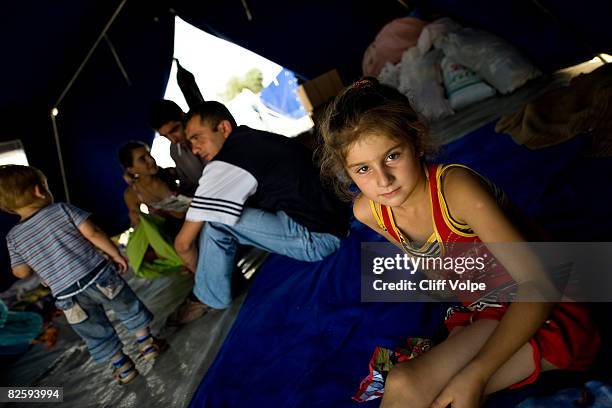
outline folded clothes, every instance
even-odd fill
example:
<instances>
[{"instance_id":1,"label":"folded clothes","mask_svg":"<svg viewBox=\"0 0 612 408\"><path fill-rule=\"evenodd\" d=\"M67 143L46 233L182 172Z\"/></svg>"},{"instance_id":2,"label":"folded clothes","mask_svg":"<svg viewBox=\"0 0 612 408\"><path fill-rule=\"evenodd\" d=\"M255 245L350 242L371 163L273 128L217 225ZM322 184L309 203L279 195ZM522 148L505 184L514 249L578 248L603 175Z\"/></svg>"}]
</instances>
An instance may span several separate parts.
<instances>
[{"instance_id":1,"label":"folded clothes","mask_svg":"<svg viewBox=\"0 0 612 408\"><path fill-rule=\"evenodd\" d=\"M569 86L550 91L528 103L518 112L501 118L495 127L496 132L509 134L517 144L521 144L532 149L543 148L561 143L579 134L591 134L599 136L592 142L593 150L591 156L595 156L604 146L608 146L606 150L612 153L610 147L612 136L612 64L605 64L588 74L579 76L573 79Z\"/></svg>"}]
</instances>

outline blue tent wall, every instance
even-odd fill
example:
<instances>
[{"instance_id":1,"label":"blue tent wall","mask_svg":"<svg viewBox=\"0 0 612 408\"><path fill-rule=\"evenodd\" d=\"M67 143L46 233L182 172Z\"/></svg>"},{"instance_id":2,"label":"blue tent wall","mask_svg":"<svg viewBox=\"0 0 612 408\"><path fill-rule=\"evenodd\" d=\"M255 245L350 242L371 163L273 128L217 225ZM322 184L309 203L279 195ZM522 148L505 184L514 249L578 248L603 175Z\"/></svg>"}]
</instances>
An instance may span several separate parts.
<instances>
[{"instance_id":1,"label":"blue tent wall","mask_svg":"<svg viewBox=\"0 0 612 408\"><path fill-rule=\"evenodd\" d=\"M126 84L106 44L102 42L60 106L58 123L69 192L73 203L95 213L94 217L108 232L115 233L127 226L127 216L122 197L124 187L115 152L119 145L130 139L152 141L153 133L147 126L146 113L151 103L162 96L168 78L173 48L173 11L190 22L246 47L284 65L297 67L302 78L313 77L337 66L351 79L359 74L361 54L383 23L405 12L397 2L389 0L372 11L368 3L359 4L346 0L330 3L319 0L315 2L247 1L254 19L247 22L241 2L138 1L129 0L110 30L109 36L131 79L132 87ZM50 110L92 44L120 2L97 0L86 2L69 0L60 4L3 2L1 33L4 54L11 57L2 66L2 77L9 78L0 97L0 119L9 125L0 130L0 140L21 139L32 164L46 173L57 200L65 199L49 114ZM223 55L210 55L212 63ZM285 42L287 38L296 38L295 42Z\"/></svg>"},{"instance_id":2,"label":"blue tent wall","mask_svg":"<svg viewBox=\"0 0 612 408\"><path fill-rule=\"evenodd\" d=\"M131 85L126 82L109 49L104 43L96 52L64 101L58 120L65 159L66 172L75 204L94 212L100 223L112 232L117 232L128 225L127 212L122 199L125 186L116 153L117 149L126 141L132 139L152 142L153 134L147 123L148 110L152 102L162 97L170 70L173 47L173 19L168 15L162 20L154 21L155 16L147 13L140 15L146 8L127 9L118 18L109 31L109 36L129 77Z\"/></svg>"},{"instance_id":3,"label":"blue tent wall","mask_svg":"<svg viewBox=\"0 0 612 408\"><path fill-rule=\"evenodd\" d=\"M161 10L148 2L128 1L107 34L129 76L132 85L126 83L106 43L103 40L59 107L60 113L57 118L70 196L74 204L93 213L94 220L110 233L117 233L128 225L127 211L124 205L122 171L116 157L116 149L127 140L138 139L151 142L154 134L147 124L148 107L163 95L171 67L173 50L174 17L165 5ZM0 69L3 80L3 90L0 95L0 141L21 139L31 164L41 169L49 177L49 185L57 200L65 200L49 112L53 105L120 2L68 0L60 3L3 2L0 26L4 59ZM0 291L12 281L8 275L6 253L0 259ZM1 217L2 237L15 222L12 217Z\"/></svg>"},{"instance_id":4,"label":"blue tent wall","mask_svg":"<svg viewBox=\"0 0 612 408\"><path fill-rule=\"evenodd\" d=\"M173 18L170 7L180 16L195 25L237 43L290 69L303 78L310 78L337 67L346 82L359 76L363 51L385 23L407 12L396 0L386 0L378 3L344 0L330 2L322 0L289 2L278 0L250 0L246 2L252 15L249 22L241 2L195 2L184 0L148 1L130 0L108 33L133 82L131 87L125 83L105 43L101 44L61 106L59 123L70 190L74 203L94 212L106 230L116 232L128 223L122 201L122 185L115 155L116 146L130 139L152 140L153 132L146 126L146 111L151 102L163 94L171 64L173 36ZM22 138L32 163L47 172L56 196L62 199L62 188L48 112L93 42L120 2L97 0L85 2L69 0L59 4L11 1L2 3L2 35L4 60L2 65L3 91L0 96L0 118L5 126L0 131L0 140ZM420 0L417 4L435 14L449 15L464 23L489 30L514 43L544 69L549 70L587 59L596 51L610 50L612 34L603 20L612 13L609 2L585 0L577 10L571 1L538 1L552 12L552 17L530 1L489 2L482 0ZM210 55L211 65L224 56Z\"/></svg>"}]
</instances>

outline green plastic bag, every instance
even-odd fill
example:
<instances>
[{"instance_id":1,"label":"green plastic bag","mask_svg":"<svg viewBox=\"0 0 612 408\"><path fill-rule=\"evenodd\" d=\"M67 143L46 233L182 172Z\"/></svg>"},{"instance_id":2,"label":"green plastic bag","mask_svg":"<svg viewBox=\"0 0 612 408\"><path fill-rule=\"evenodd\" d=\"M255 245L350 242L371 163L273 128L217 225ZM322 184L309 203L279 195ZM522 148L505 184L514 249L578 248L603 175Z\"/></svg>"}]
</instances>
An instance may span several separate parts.
<instances>
[{"instance_id":1,"label":"green plastic bag","mask_svg":"<svg viewBox=\"0 0 612 408\"><path fill-rule=\"evenodd\" d=\"M140 214L139 219L139 224L130 235L126 248L127 255L131 265L135 272L136 276L150 279L163 276L167 276L179 272L183 267L182 261L176 252L170 239L164 232L164 218L160 216L148 214ZM145 255L149 246L153 248L158 257L155 261L148 262L144 260Z\"/></svg>"}]
</instances>

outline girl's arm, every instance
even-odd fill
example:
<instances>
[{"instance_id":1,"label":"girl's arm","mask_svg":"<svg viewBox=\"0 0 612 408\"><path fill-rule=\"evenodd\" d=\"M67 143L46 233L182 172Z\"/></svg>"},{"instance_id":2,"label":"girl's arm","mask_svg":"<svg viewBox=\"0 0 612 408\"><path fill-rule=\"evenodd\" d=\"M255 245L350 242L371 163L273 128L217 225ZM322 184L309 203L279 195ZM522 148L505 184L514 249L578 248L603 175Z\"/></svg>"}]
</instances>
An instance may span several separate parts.
<instances>
[{"instance_id":1,"label":"girl's arm","mask_svg":"<svg viewBox=\"0 0 612 408\"><path fill-rule=\"evenodd\" d=\"M525 240L504 214L490 192L477 175L465 169L453 169L446 175L444 192L451 212L455 218L468 224L484 243L515 243L508 245L490 245L489 249L508 271L518 285L517 299L544 299L543 293L554 293L554 289L548 279L540 262L527 246L519 244ZM479 373L485 383L522 346L527 343L548 317L555 303L533 302L517 302L512 303L497 327L476 356L467 366Z\"/></svg>"},{"instance_id":2,"label":"girl's arm","mask_svg":"<svg viewBox=\"0 0 612 408\"><path fill-rule=\"evenodd\" d=\"M353 213L356 219L370 228L377 233L382 236L397 247L403 252L403 249L400 243L395 240L389 233L381 229L373 215L370 207L369 200L364 196L360 194L355 200L353 206Z\"/></svg>"},{"instance_id":3,"label":"girl's arm","mask_svg":"<svg viewBox=\"0 0 612 408\"><path fill-rule=\"evenodd\" d=\"M126 259L119 251L115 245L102 230L99 229L94 223L87 219L80 224L78 228L85 238L108 255L109 255L119 268L121 272L126 272L128 268L128 264Z\"/></svg>"},{"instance_id":4,"label":"girl's arm","mask_svg":"<svg viewBox=\"0 0 612 408\"><path fill-rule=\"evenodd\" d=\"M128 208L129 212L129 217L131 226L135 227L139 224L140 208L140 201L137 196L131 188L127 188L124 193L124 199L125 203Z\"/></svg>"}]
</instances>

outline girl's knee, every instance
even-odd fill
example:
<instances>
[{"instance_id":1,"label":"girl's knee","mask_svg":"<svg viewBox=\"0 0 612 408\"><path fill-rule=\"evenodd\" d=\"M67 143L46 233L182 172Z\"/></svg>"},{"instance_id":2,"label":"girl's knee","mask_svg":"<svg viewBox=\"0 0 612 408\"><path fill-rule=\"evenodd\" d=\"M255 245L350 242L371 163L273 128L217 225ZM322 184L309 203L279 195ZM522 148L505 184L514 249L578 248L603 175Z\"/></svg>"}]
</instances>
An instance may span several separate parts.
<instances>
[{"instance_id":1,"label":"girl's knee","mask_svg":"<svg viewBox=\"0 0 612 408\"><path fill-rule=\"evenodd\" d=\"M419 397L423 392L422 387L424 385L419 383L419 374L412 364L408 362L395 366L389 373L385 381L384 396L386 405L393 406L392 402L395 400L401 401L403 406L417 407L423 405L423 400L419 401Z\"/></svg>"}]
</instances>

